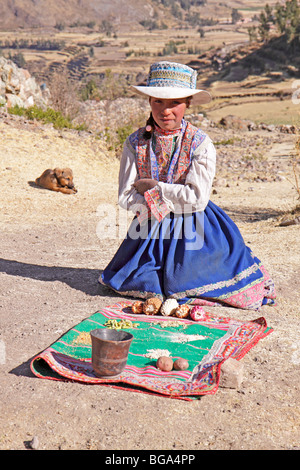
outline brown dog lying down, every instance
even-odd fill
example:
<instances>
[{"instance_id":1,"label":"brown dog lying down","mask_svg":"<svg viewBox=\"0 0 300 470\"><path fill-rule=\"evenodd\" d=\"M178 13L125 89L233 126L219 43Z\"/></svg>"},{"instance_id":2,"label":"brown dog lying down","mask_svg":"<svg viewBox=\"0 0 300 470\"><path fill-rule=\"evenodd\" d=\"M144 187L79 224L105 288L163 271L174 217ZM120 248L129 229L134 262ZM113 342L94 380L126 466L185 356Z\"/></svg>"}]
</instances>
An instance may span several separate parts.
<instances>
[{"instance_id":1,"label":"brown dog lying down","mask_svg":"<svg viewBox=\"0 0 300 470\"><path fill-rule=\"evenodd\" d=\"M53 169L55 170L49 169L45 170L40 177L35 180L35 183L41 187L51 190L68 194L75 194L77 191L74 186L73 181L73 174L71 169L67 168L62 169L58 168Z\"/></svg>"}]
</instances>

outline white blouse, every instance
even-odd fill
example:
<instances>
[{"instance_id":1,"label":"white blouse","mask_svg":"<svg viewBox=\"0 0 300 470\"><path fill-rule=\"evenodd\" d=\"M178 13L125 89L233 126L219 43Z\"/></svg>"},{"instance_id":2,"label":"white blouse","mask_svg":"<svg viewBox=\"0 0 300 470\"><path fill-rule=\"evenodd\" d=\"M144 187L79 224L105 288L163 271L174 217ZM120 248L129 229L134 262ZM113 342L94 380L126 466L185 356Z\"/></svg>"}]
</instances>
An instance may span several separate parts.
<instances>
[{"instance_id":1,"label":"white blouse","mask_svg":"<svg viewBox=\"0 0 300 470\"><path fill-rule=\"evenodd\" d=\"M187 212L196 212L203 211L209 201L216 165L216 150L210 138L207 135L200 145L195 149L192 160L191 165L186 177L185 184L171 184L163 182L158 182L154 189L159 191L160 198L167 207L170 212L178 213ZM145 197L138 193L132 185L138 180L138 171L136 163L136 159L135 150L127 137L124 147L120 164L119 179L119 205L123 208L131 211L135 213L140 210L141 205L146 207L147 203Z\"/></svg>"}]
</instances>

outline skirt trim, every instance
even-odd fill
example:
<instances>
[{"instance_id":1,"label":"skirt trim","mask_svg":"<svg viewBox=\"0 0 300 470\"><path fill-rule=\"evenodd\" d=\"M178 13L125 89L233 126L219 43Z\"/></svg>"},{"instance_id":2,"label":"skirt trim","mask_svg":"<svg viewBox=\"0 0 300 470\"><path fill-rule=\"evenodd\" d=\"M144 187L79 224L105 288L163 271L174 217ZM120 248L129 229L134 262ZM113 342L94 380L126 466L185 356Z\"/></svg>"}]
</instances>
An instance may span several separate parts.
<instances>
[{"instance_id":1,"label":"skirt trim","mask_svg":"<svg viewBox=\"0 0 300 470\"><path fill-rule=\"evenodd\" d=\"M228 281L223 281L193 289L172 294L167 298L173 298L179 301L185 299L185 303L212 306L219 304L232 306L237 308L258 310L263 305L274 305L276 296L274 284L272 280L263 266L255 264L240 273L232 279ZM242 279L244 279L259 269L263 272L263 276L237 290L214 296L215 295L206 296L214 290L234 285ZM153 292L125 290L121 291L114 289L110 286L108 286L121 295L144 299L156 297L163 301L166 299L160 294ZM99 281L102 285L106 285L100 275Z\"/></svg>"}]
</instances>

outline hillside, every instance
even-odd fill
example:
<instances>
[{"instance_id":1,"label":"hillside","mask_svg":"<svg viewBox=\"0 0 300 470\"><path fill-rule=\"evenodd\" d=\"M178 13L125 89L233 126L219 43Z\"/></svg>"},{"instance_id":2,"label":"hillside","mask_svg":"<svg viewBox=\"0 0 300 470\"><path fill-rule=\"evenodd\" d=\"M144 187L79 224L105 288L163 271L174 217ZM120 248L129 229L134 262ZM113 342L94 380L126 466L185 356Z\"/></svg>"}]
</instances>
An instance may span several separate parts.
<instances>
[{"instance_id":1,"label":"hillside","mask_svg":"<svg viewBox=\"0 0 300 470\"><path fill-rule=\"evenodd\" d=\"M261 2L253 0L232 1L225 3L214 0L198 1L188 0L184 1L140 0L63 0L55 0L2 0L0 4L0 30L20 28L53 27L58 24L71 25L79 24L83 25L92 22L99 25L103 20L110 20L117 29L126 26L132 28L138 26L140 21L155 19L174 22L178 25L185 17L188 12L201 12L201 16L222 19L229 19L232 8L237 8L246 16L253 15L262 8ZM269 5L275 5L276 1L270 0Z\"/></svg>"},{"instance_id":2,"label":"hillside","mask_svg":"<svg viewBox=\"0 0 300 470\"><path fill-rule=\"evenodd\" d=\"M126 23L130 21L136 22L151 16L151 2L140 0L131 0L127 1L123 0L61 0L58 2L55 0L2 0L0 6L0 29L9 29L13 27L29 28L38 27L54 27L57 23L72 24L80 23L85 24L94 21L100 22L105 19L113 17L115 24Z\"/></svg>"},{"instance_id":3,"label":"hillside","mask_svg":"<svg viewBox=\"0 0 300 470\"><path fill-rule=\"evenodd\" d=\"M215 0L200 1L192 0L179 0L172 2L165 0L104 1L74 0L59 2L39 0L2 0L0 7L0 53L28 71L39 83L55 90L62 90L61 83L85 100L103 100L129 96L129 84L144 82L151 61L170 60L188 64L198 70L198 84L209 89L214 98L210 106L206 106L202 111L218 121L225 114L224 107L228 109L228 114L235 114L255 121L276 124L297 124L299 117L298 109L291 99L299 72L298 48L286 47L284 40L276 38L276 27L272 25L270 40L264 43L255 41L249 42L249 27L257 27L257 16L265 6L260 2L233 1L226 4ZM236 8L244 20L236 23L231 22L231 11ZM274 7L277 0L268 2Z\"/></svg>"}]
</instances>

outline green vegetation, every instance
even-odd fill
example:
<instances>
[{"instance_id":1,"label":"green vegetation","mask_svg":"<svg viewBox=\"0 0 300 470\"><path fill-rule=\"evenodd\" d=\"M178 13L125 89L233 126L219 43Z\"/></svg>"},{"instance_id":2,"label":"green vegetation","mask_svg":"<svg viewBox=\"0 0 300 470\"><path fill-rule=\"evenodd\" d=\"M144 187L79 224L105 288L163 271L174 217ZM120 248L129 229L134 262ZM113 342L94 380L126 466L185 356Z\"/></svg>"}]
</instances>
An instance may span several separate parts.
<instances>
[{"instance_id":1,"label":"green vegetation","mask_svg":"<svg viewBox=\"0 0 300 470\"><path fill-rule=\"evenodd\" d=\"M102 20L101 25L100 23L99 31L106 34L107 37L115 36L116 34L115 28L112 22L108 20Z\"/></svg>"},{"instance_id":2,"label":"green vegetation","mask_svg":"<svg viewBox=\"0 0 300 470\"><path fill-rule=\"evenodd\" d=\"M300 6L297 0L287 0L284 5L277 3L274 10L267 3L258 18L259 24L256 29L252 27L248 29L248 32L251 40L258 34L261 41L265 42L269 39L271 26L275 25L280 35L284 35L288 44L293 43L295 47L300 45Z\"/></svg>"},{"instance_id":3,"label":"green vegetation","mask_svg":"<svg viewBox=\"0 0 300 470\"><path fill-rule=\"evenodd\" d=\"M119 147L123 148L125 141L129 135L133 133L135 129L134 128L132 124L126 124L126 125L119 127L116 131L117 139L117 143Z\"/></svg>"},{"instance_id":4,"label":"green vegetation","mask_svg":"<svg viewBox=\"0 0 300 470\"><path fill-rule=\"evenodd\" d=\"M99 93L100 99L105 100L111 100L115 99L120 96L126 96L128 88L128 83L127 85L126 78L122 75L114 74L111 69L106 69L104 78L101 83L99 87Z\"/></svg>"},{"instance_id":5,"label":"green vegetation","mask_svg":"<svg viewBox=\"0 0 300 470\"><path fill-rule=\"evenodd\" d=\"M26 66L26 61L23 54L20 52L19 52L15 54L11 54L11 52L9 52L8 57L11 60L15 63L18 67L23 68Z\"/></svg>"},{"instance_id":6,"label":"green vegetation","mask_svg":"<svg viewBox=\"0 0 300 470\"><path fill-rule=\"evenodd\" d=\"M171 7L175 4L181 7L182 9L187 11L191 9L191 7L195 6L197 7L205 5L207 2L207 0L174 0L153 0L155 1L155 3L163 5L165 7Z\"/></svg>"},{"instance_id":7,"label":"green vegetation","mask_svg":"<svg viewBox=\"0 0 300 470\"><path fill-rule=\"evenodd\" d=\"M92 100L97 100L101 97L100 96L99 90L95 81L95 80L91 79L93 80L89 80L82 88L80 92L80 96L83 101Z\"/></svg>"},{"instance_id":8,"label":"green vegetation","mask_svg":"<svg viewBox=\"0 0 300 470\"><path fill-rule=\"evenodd\" d=\"M178 52L177 43L176 41L170 40L165 46L162 51L157 54L160 56L162 56L175 54Z\"/></svg>"},{"instance_id":9,"label":"green vegetation","mask_svg":"<svg viewBox=\"0 0 300 470\"><path fill-rule=\"evenodd\" d=\"M107 145L108 150L113 150L115 151L117 156L120 156L126 139L130 134L134 132L135 128L133 124L128 123L123 126L121 126L114 131L113 132L108 128L107 127L104 133L104 138Z\"/></svg>"},{"instance_id":10,"label":"green vegetation","mask_svg":"<svg viewBox=\"0 0 300 470\"><path fill-rule=\"evenodd\" d=\"M65 46L65 41L61 41L50 39L44 38L46 39L35 39L37 40L24 39L20 38L22 39L6 40L4 41L0 40L0 49L25 49L38 50L47 51L62 50Z\"/></svg>"},{"instance_id":11,"label":"green vegetation","mask_svg":"<svg viewBox=\"0 0 300 470\"><path fill-rule=\"evenodd\" d=\"M85 130L84 126L78 126L74 127L71 122L69 118L65 117L60 111L56 111L52 108L48 108L45 110L37 106L36 105L28 108L23 108L16 105L16 106L9 108L8 111L11 114L20 116L24 116L30 120L37 120L42 122L46 124L52 123L55 129L62 129L64 128L80 130Z\"/></svg>"},{"instance_id":12,"label":"green vegetation","mask_svg":"<svg viewBox=\"0 0 300 470\"><path fill-rule=\"evenodd\" d=\"M71 28L83 27L87 27L91 29L93 29L95 27L96 23L95 21L82 22L78 20L71 24L70 25Z\"/></svg>"},{"instance_id":13,"label":"green vegetation","mask_svg":"<svg viewBox=\"0 0 300 470\"><path fill-rule=\"evenodd\" d=\"M160 30L168 29L168 26L163 22L158 22L155 20L149 19L151 20L144 20L140 21L140 23L144 28L149 30L150 31L157 29Z\"/></svg>"},{"instance_id":14,"label":"green vegetation","mask_svg":"<svg viewBox=\"0 0 300 470\"><path fill-rule=\"evenodd\" d=\"M218 141L213 144L217 145L233 145L236 139L232 138L229 138L229 139Z\"/></svg>"},{"instance_id":15,"label":"green vegetation","mask_svg":"<svg viewBox=\"0 0 300 470\"><path fill-rule=\"evenodd\" d=\"M211 18L201 18L200 13L196 10L200 8L199 7L207 5L207 0L153 0L153 3L157 3L158 8L168 8L171 14L177 21L181 21L185 22L188 26L193 27L216 24L219 22ZM168 25L163 22L159 22L157 19L157 13L154 9L154 14L152 19L149 19L140 21L140 24L147 29L151 31L154 30L168 29Z\"/></svg>"},{"instance_id":16,"label":"green vegetation","mask_svg":"<svg viewBox=\"0 0 300 470\"><path fill-rule=\"evenodd\" d=\"M235 8L233 8L231 13L232 23L235 24L243 18L242 14Z\"/></svg>"}]
</instances>

